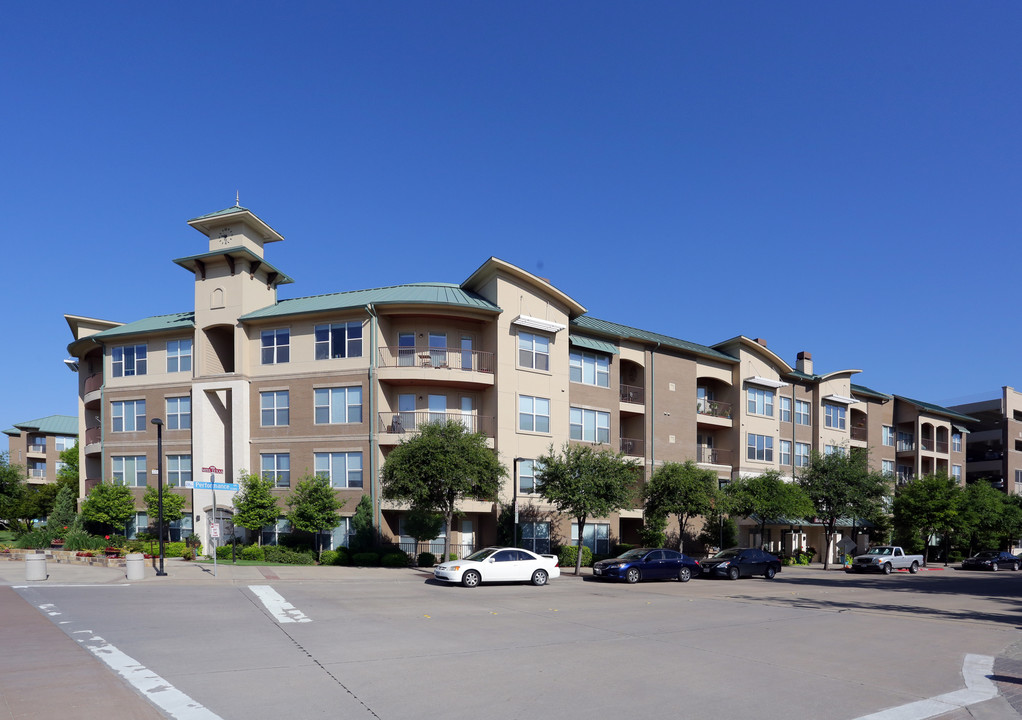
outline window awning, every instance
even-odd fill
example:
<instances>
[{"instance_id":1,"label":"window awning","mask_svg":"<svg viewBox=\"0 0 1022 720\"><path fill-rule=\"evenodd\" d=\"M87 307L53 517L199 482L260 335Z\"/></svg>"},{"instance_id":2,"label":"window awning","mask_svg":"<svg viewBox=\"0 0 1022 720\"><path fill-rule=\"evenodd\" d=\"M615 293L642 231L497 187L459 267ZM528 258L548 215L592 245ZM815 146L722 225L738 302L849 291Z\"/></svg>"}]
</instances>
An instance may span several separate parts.
<instances>
[{"instance_id":1,"label":"window awning","mask_svg":"<svg viewBox=\"0 0 1022 720\"><path fill-rule=\"evenodd\" d=\"M512 324L539 330L551 333L556 333L567 328L564 324L529 316L521 315L512 322Z\"/></svg>"},{"instance_id":2,"label":"window awning","mask_svg":"<svg viewBox=\"0 0 1022 720\"><path fill-rule=\"evenodd\" d=\"M618 349L613 343L603 340L572 334L569 337L569 343L572 345L608 354L615 355L619 353Z\"/></svg>"},{"instance_id":3,"label":"window awning","mask_svg":"<svg viewBox=\"0 0 1022 720\"><path fill-rule=\"evenodd\" d=\"M749 378L745 378L745 383L774 388L779 388L788 386L790 384L785 382L766 378L758 376L754 376Z\"/></svg>"},{"instance_id":4,"label":"window awning","mask_svg":"<svg viewBox=\"0 0 1022 720\"><path fill-rule=\"evenodd\" d=\"M963 434L967 434L971 432L966 428L962 426L958 425L953 425L954 429L958 432Z\"/></svg>"},{"instance_id":5,"label":"window awning","mask_svg":"<svg viewBox=\"0 0 1022 720\"><path fill-rule=\"evenodd\" d=\"M849 405L859 402L858 400L848 397L835 394L831 394L823 397L822 400L828 402Z\"/></svg>"}]
</instances>

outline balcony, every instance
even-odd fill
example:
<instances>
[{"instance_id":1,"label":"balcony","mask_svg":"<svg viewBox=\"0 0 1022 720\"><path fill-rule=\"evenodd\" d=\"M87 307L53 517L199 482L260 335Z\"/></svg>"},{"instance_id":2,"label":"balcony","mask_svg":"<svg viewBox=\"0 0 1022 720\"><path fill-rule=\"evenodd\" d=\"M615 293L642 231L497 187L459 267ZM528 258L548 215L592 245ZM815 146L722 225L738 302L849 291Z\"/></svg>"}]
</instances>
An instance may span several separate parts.
<instances>
[{"instance_id":1,"label":"balcony","mask_svg":"<svg viewBox=\"0 0 1022 720\"><path fill-rule=\"evenodd\" d=\"M710 400L700 397L697 401L697 413L703 415L714 417L722 418L730 420L732 417L732 407L730 403L720 401Z\"/></svg>"},{"instance_id":2,"label":"balcony","mask_svg":"<svg viewBox=\"0 0 1022 720\"><path fill-rule=\"evenodd\" d=\"M621 438L619 448L622 453L629 456L641 457L645 457L644 440L631 438Z\"/></svg>"},{"instance_id":3,"label":"balcony","mask_svg":"<svg viewBox=\"0 0 1022 720\"><path fill-rule=\"evenodd\" d=\"M620 401L630 403L644 405L644 388L640 386L621 384L619 390Z\"/></svg>"},{"instance_id":4,"label":"balcony","mask_svg":"<svg viewBox=\"0 0 1022 720\"><path fill-rule=\"evenodd\" d=\"M907 440L899 439L897 442L896 452L914 452L916 448L915 440Z\"/></svg>"},{"instance_id":5,"label":"balcony","mask_svg":"<svg viewBox=\"0 0 1022 720\"><path fill-rule=\"evenodd\" d=\"M478 388L494 385L493 353L455 348L432 348L422 349L388 346L379 349L379 376L381 380L395 384L410 384L442 382L466 388Z\"/></svg>"},{"instance_id":6,"label":"balcony","mask_svg":"<svg viewBox=\"0 0 1022 720\"><path fill-rule=\"evenodd\" d=\"M858 426L854 426L850 428L850 436L852 440L866 442L868 439L868 430L866 427Z\"/></svg>"},{"instance_id":7,"label":"balcony","mask_svg":"<svg viewBox=\"0 0 1022 720\"><path fill-rule=\"evenodd\" d=\"M697 449L697 463L706 464L731 466L731 451L714 448L699 446Z\"/></svg>"},{"instance_id":8,"label":"balcony","mask_svg":"<svg viewBox=\"0 0 1022 720\"><path fill-rule=\"evenodd\" d=\"M938 440L935 444L935 449L937 453L947 454L949 450L949 445L947 441L942 441Z\"/></svg>"},{"instance_id":9,"label":"balcony","mask_svg":"<svg viewBox=\"0 0 1022 720\"><path fill-rule=\"evenodd\" d=\"M28 446L27 451L28 453L39 454L46 454L46 444L33 444Z\"/></svg>"},{"instance_id":10,"label":"balcony","mask_svg":"<svg viewBox=\"0 0 1022 720\"><path fill-rule=\"evenodd\" d=\"M414 434L424 423L452 420L463 424L469 432L480 433L487 437L492 439L494 435L493 426L493 417L489 416L467 415L457 412L408 411L410 412L380 412L378 418L378 430L381 444L388 444L395 445L402 439Z\"/></svg>"},{"instance_id":11,"label":"balcony","mask_svg":"<svg viewBox=\"0 0 1022 720\"><path fill-rule=\"evenodd\" d=\"M46 468L30 468L28 471L29 478L35 478L40 479L46 477Z\"/></svg>"}]
</instances>

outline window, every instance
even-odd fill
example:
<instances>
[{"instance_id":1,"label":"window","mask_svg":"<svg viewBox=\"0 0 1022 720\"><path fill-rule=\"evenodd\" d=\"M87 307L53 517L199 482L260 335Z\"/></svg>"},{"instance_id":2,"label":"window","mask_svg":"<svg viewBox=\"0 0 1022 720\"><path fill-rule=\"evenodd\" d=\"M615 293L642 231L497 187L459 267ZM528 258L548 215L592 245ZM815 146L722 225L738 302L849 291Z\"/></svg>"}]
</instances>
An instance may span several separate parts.
<instances>
[{"instance_id":1,"label":"window","mask_svg":"<svg viewBox=\"0 0 1022 720\"><path fill-rule=\"evenodd\" d=\"M803 443L795 442L795 467L806 467L809 465L810 455L810 445L807 443Z\"/></svg>"},{"instance_id":2,"label":"window","mask_svg":"<svg viewBox=\"0 0 1022 720\"><path fill-rule=\"evenodd\" d=\"M315 424L362 423L362 389L360 385L351 387L331 388L322 388L314 390Z\"/></svg>"},{"instance_id":3,"label":"window","mask_svg":"<svg viewBox=\"0 0 1022 720\"><path fill-rule=\"evenodd\" d=\"M897 432L897 451L911 451L915 449L914 442L914 437L913 433L907 432Z\"/></svg>"},{"instance_id":4,"label":"window","mask_svg":"<svg viewBox=\"0 0 1022 720\"><path fill-rule=\"evenodd\" d=\"M882 428L882 443L884 446L893 447L895 444L895 434L894 427L884 425Z\"/></svg>"},{"instance_id":5,"label":"window","mask_svg":"<svg viewBox=\"0 0 1022 720\"><path fill-rule=\"evenodd\" d=\"M956 452L962 452L962 437L961 433L952 433L952 450Z\"/></svg>"},{"instance_id":6,"label":"window","mask_svg":"<svg viewBox=\"0 0 1022 720\"><path fill-rule=\"evenodd\" d=\"M134 400L132 401L116 401L112 403L112 432L136 432L145 431L145 400Z\"/></svg>"},{"instance_id":7,"label":"window","mask_svg":"<svg viewBox=\"0 0 1022 720\"><path fill-rule=\"evenodd\" d=\"M846 408L842 406L830 404L824 404L825 418L825 427L843 430L846 428Z\"/></svg>"},{"instance_id":8,"label":"window","mask_svg":"<svg viewBox=\"0 0 1022 720\"><path fill-rule=\"evenodd\" d=\"M585 547L589 547L593 554L608 555L609 551L610 528L609 524L591 523L586 523L583 530L582 543ZM572 527L571 536L572 544L576 544L578 539L578 524L573 522Z\"/></svg>"},{"instance_id":9,"label":"window","mask_svg":"<svg viewBox=\"0 0 1022 720\"><path fill-rule=\"evenodd\" d=\"M54 436L54 442L55 450L58 452L62 452L75 446L78 438L71 436Z\"/></svg>"},{"instance_id":10,"label":"window","mask_svg":"<svg viewBox=\"0 0 1022 720\"><path fill-rule=\"evenodd\" d=\"M895 471L895 464L893 460L881 460L881 470L883 474L888 475L894 475Z\"/></svg>"},{"instance_id":11,"label":"window","mask_svg":"<svg viewBox=\"0 0 1022 720\"><path fill-rule=\"evenodd\" d=\"M773 437L760 435L749 433L747 437L747 456L749 460L753 460L769 462L773 462Z\"/></svg>"},{"instance_id":12,"label":"window","mask_svg":"<svg viewBox=\"0 0 1022 720\"><path fill-rule=\"evenodd\" d=\"M260 455L261 473L263 479L267 479L273 481L275 487L282 488L286 488L290 487L290 460L289 453L266 453Z\"/></svg>"},{"instance_id":13,"label":"window","mask_svg":"<svg viewBox=\"0 0 1022 720\"><path fill-rule=\"evenodd\" d=\"M785 440L779 440L779 461L781 465L791 465L792 460L791 455L792 446L791 441Z\"/></svg>"},{"instance_id":14,"label":"window","mask_svg":"<svg viewBox=\"0 0 1022 720\"><path fill-rule=\"evenodd\" d=\"M748 413L753 414L769 416L773 416L774 394L772 390L754 387L750 387L747 392L748 402Z\"/></svg>"},{"instance_id":15,"label":"window","mask_svg":"<svg viewBox=\"0 0 1022 720\"><path fill-rule=\"evenodd\" d=\"M315 356L316 360L327 359L362 357L362 324L359 320L352 322L315 326Z\"/></svg>"},{"instance_id":16,"label":"window","mask_svg":"<svg viewBox=\"0 0 1022 720\"><path fill-rule=\"evenodd\" d=\"M415 333L398 333L398 366L414 366L415 362Z\"/></svg>"},{"instance_id":17,"label":"window","mask_svg":"<svg viewBox=\"0 0 1022 720\"><path fill-rule=\"evenodd\" d=\"M609 443L610 425L610 413L572 407L569 414L570 434L571 439L595 443Z\"/></svg>"},{"instance_id":18,"label":"window","mask_svg":"<svg viewBox=\"0 0 1022 720\"><path fill-rule=\"evenodd\" d=\"M167 373L180 372L190 372L192 368L192 339L184 339L182 340L173 340L167 342Z\"/></svg>"},{"instance_id":19,"label":"window","mask_svg":"<svg viewBox=\"0 0 1022 720\"><path fill-rule=\"evenodd\" d=\"M148 517L146 512L137 512L134 516L127 521L125 528L125 537L128 539L136 539L139 532L143 533L148 531L149 524Z\"/></svg>"},{"instance_id":20,"label":"window","mask_svg":"<svg viewBox=\"0 0 1022 720\"><path fill-rule=\"evenodd\" d=\"M608 356L600 354L590 353L573 350L569 355L570 382L574 382L602 387L609 387L609 374L610 360Z\"/></svg>"},{"instance_id":21,"label":"window","mask_svg":"<svg viewBox=\"0 0 1022 720\"><path fill-rule=\"evenodd\" d=\"M262 536L261 540L263 545L278 545L282 535L287 535L291 533L291 528L290 523L282 517L277 519L276 524L263 527L261 532Z\"/></svg>"},{"instance_id":22,"label":"window","mask_svg":"<svg viewBox=\"0 0 1022 720\"><path fill-rule=\"evenodd\" d=\"M536 478L536 474L541 470L541 466L534 460L530 459L520 460L518 465L519 487L519 492L529 494L539 492L539 484Z\"/></svg>"},{"instance_id":23,"label":"window","mask_svg":"<svg viewBox=\"0 0 1022 720\"><path fill-rule=\"evenodd\" d=\"M825 445L824 452L825 455L831 455L835 454L844 455L845 453L844 447L837 445Z\"/></svg>"},{"instance_id":24,"label":"window","mask_svg":"<svg viewBox=\"0 0 1022 720\"><path fill-rule=\"evenodd\" d=\"M960 483L962 476L962 465L952 465L951 471L952 469L951 475L956 481Z\"/></svg>"},{"instance_id":25,"label":"window","mask_svg":"<svg viewBox=\"0 0 1022 720\"><path fill-rule=\"evenodd\" d=\"M795 423L801 425L810 425L810 402L795 400Z\"/></svg>"},{"instance_id":26,"label":"window","mask_svg":"<svg viewBox=\"0 0 1022 720\"><path fill-rule=\"evenodd\" d=\"M519 430L524 431L546 433L550 433L550 399L523 395L519 399Z\"/></svg>"},{"instance_id":27,"label":"window","mask_svg":"<svg viewBox=\"0 0 1022 720\"><path fill-rule=\"evenodd\" d=\"M519 363L520 367L542 370L549 370L549 337L521 331L518 333L519 347Z\"/></svg>"},{"instance_id":28,"label":"window","mask_svg":"<svg viewBox=\"0 0 1022 720\"><path fill-rule=\"evenodd\" d=\"M186 429L190 429L191 425L190 420L190 396L182 397L166 398L166 425L168 430Z\"/></svg>"},{"instance_id":29,"label":"window","mask_svg":"<svg viewBox=\"0 0 1022 720\"><path fill-rule=\"evenodd\" d=\"M362 452L337 452L335 453L314 453L315 475L327 477L332 488L363 488L362 461Z\"/></svg>"},{"instance_id":30,"label":"window","mask_svg":"<svg viewBox=\"0 0 1022 720\"><path fill-rule=\"evenodd\" d=\"M113 377L127 377L146 374L147 345L142 344L130 346L120 346L112 348L112 371Z\"/></svg>"},{"instance_id":31,"label":"window","mask_svg":"<svg viewBox=\"0 0 1022 720\"><path fill-rule=\"evenodd\" d=\"M521 540L520 547L533 552L541 554L550 554L550 526L548 522L524 522L519 524L519 528L521 533Z\"/></svg>"},{"instance_id":32,"label":"window","mask_svg":"<svg viewBox=\"0 0 1022 720\"><path fill-rule=\"evenodd\" d=\"M143 487L147 486L146 471L146 456L116 456L112 457L113 477L113 484L118 485L126 485L132 487Z\"/></svg>"},{"instance_id":33,"label":"window","mask_svg":"<svg viewBox=\"0 0 1022 720\"><path fill-rule=\"evenodd\" d=\"M348 547L351 534L351 518L347 517L341 517L338 525L334 527L332 531L320 533L316 534L318 541L320 547L325 550L334 550L340 547Z\"/></svg>"},{"instance_id":34,"label":"window","mask_svg":"<svg viewBox=\"0 0 1022 720\"><path fill-rule=\"evenodd\" d=\"M289 425L289 390L276 391L260 392L260 398L261 426L265 427Z\"/></svg>"},{"instance_id":35,"label":"window","mask_svg":"<svg viewBox=\"0 0 1022 720\"><path fill-rule=\"evenodd\" d=\"M192 468L190 455L167 455L167 482L170 487L186 487L186 483L192 481Z\"/></svg>"},{"instance_id":36,"label":"window","mask_svg":"<svg viewBox=\"0 0 1022 720\"><path fill-rule=\"evenodd\" d=\"M180 520L167 522L169 537L171 542L179 542L183 541L193 533L193 526L191 512L184 514Z\"/></svg>"},{"instance_id":37,"label":"window","mask_svg":"<svg viewBox=\"0 0 1022 720\"><path fill-rule=\"evenodd\" d=\"M791 398L781 396L783 397L779 397L779 402L780 422L791 422Z\"/></svg>"},{"instance_id":38,"label":"window","mask_svg":"<svg viewBox=\"0 0 1022 720\"><path fill-rule=\"evenodd\" d=\"M261 331L261 362L263 365L289 363L290 335L289 329L275 329Z\"/></svg>"}]
</instances>

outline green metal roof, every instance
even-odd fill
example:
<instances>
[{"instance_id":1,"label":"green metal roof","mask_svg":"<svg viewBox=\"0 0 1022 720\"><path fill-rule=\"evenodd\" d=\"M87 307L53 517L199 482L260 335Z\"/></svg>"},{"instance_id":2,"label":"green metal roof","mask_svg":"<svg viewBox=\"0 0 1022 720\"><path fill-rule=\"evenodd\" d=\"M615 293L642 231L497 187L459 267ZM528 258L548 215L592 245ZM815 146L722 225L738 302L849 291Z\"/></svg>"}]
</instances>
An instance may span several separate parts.
<instances>
[{"instance_id":1,"label":"green metal roof","mask_svg":"<svg viewBox=\"0 0 1022 720\"><path fill-rule=\"evenodd\" d=\"M146 318L110 329L91 336L89 338L104 341L124 336L181 330L194 330L194 312L187 312L168 315L157 316Z\"/></svg>"},{"instance_id":2,"label":"green metal roof","mask_svg":"<svg viewBox=\"0 0 1022 720\"><path fill-rule=\"evenodd\" d=\"M852 383L850 387L853 394L861 395L885 401L892 399L892 396L876 391L864 386Z\"/></svg>"},{"instance_id":3,"label":"green metal roof","mask_svg":"<svg viewBox=\"0 0 1022 720\"><path fill-rule=\"evenodd\" d=\"M612 355L620 354L618 348L612 343L607 341L574 334L569 334L569 343L573 345Z\"/></svg>"},{"instance_id":4,"label":"green metal roof","mask_svg":"<svg viewBox=\"0 0 1022 720\"><path fill-rule=\"evenodd\" d=\"M580 316L569 321L572 327L589 331L619 339L628 339L657 344L679 350L730 363L736 362L737 358L709 347L672 337L586 316Z\"/></svg>"},{"instance_id":5,"label":"green metal roof","mask_svg":"<svg viewBox=\"0 0 1022 720\"><path fill-rule=\"evenodd\" d=\"M913 404L922 409L931 413L940 415L963 422L969 422L974 423L979 421L976 418L953 411L938 405L916 400L902 396L894 395L896 399Z\"/></svg>"},{"instance_id":6,"label":"green metal roof","mask_svg":"<svg viewBox=\"0 0 1022 720\"><path fill-rule=\"evenodd\" d=\"M11 428L3 431L6 435L15 436L20 435L21 431L38 432L57 435L78 436L78 418L74 416L60 415L52 415L43 418L17 423Z\"/></svg>"},{"instance_id":7,"label":"green metal roof","mask_svg":"<svg viewBox=\"0 0 1022 720\"><path fill-rule=\"evenodd\" d=\"M497 313L501 311L499 307L477 294L450 283L416 283L381 288L343 292L325 295L282 300L273 305L265 307L242 316L240 320L252 320L311 313L363 308L367 305L412 304L445 305Z\"/></svg>"},{"instance_id":8,"label":"green metal roof","mask_svg":"<svg viewBox=\"0 0 1022 720\"><path fill-rule=\"evenodd\" d=\"M271 273L276 273L275 285L294 283L293 279L249 249L244 247L231 247L176 259L173 262L193 272L195 261L204 261L208 259L229 256L236 258L240 255L251 261L255 261Z\"/></svg>"},{"instance_id":9,"label":"green metal roof","mask_svg":"<svg viewBox=\"0 0 1022 720\"><path fill-rule=\"evenodd\" d=\"M238 213L248 212L254 214L252 211L246 208L236 205L217 211L201 215L188 221L189 222L199 221Z\"/></svg>"}]
</instances>

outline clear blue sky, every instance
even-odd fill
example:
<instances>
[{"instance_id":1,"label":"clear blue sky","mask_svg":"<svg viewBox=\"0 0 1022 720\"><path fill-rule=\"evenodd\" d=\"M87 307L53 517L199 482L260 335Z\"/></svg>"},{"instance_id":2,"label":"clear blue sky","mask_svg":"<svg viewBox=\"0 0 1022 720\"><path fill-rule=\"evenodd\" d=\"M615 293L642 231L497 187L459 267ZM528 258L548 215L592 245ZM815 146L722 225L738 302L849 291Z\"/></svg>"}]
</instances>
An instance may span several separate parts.
<instances>
[{"instance_id":1,"label":"clear blue sky","mask_svg":"<svg viewBox=\"0 0 1022 720\"><path fill-rule=\"evenodd\" d=\"M185 220L241 201L286 237L267 258L297 280L280 298L429 280L460 282L492 254L548 278L599 317L709 345L739 334L762 338L790 364L801 349L813 352L817 372L862 368L858 383L941 404L995 395L1000 385L1022 385L1017 309L1022 202L1022 2L605 3L586 2L10 3L0 25L0 217L3 221L7 342L0 358L0 425L76 410L75 380L62 363L70 336L64 313L122 321L192 309L192 278L170 260L203 251L207 245Z\"/></svg>"}]
</instances>

